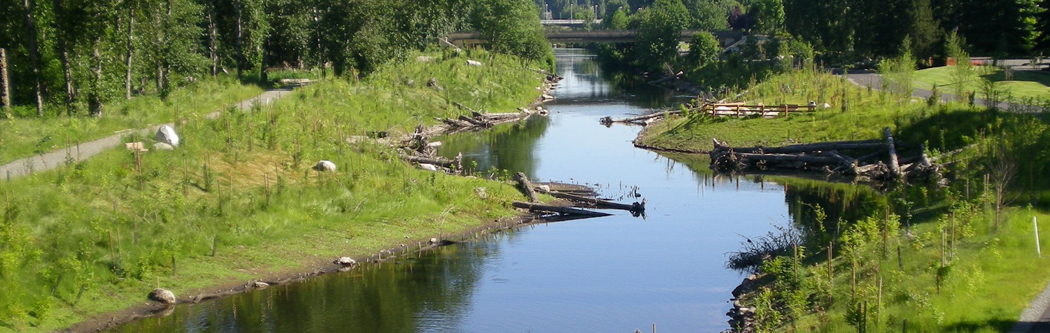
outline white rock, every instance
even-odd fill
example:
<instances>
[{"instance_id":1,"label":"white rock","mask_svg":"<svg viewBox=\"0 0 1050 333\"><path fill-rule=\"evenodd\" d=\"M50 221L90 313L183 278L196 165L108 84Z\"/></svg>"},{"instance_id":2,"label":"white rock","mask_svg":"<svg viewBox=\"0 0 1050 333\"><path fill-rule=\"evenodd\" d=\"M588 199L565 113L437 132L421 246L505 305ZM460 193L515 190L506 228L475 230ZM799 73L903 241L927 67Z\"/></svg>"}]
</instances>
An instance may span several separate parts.
<instances>
[{"instance_id":1,"label":"white rock","mask_svg":"<svg viewBox=\"0 0 1050 333\"><path fill-rule=\"evenodd\" d=\"M438 239L436 238L432 238L429 240L429 244L436 244L438 243Z\"/></svg>"},{"instance_id":2,"label":"white rock","mask_svg":"<svg viewBox=\"0 0 1050 333\"><path fill-rule=\"evenodd\" d=\"M169 305L175 304L177 300L173 292L169 290L164 289L160 288L156 288L149 293L148 299Z\"/></svg>"},{"instance_id":3,"label":"white rock","mask_svg":"<svg viewBox=\"0 0 1050 333\"><path fill-rule=\"evenodd\" d=\"M158 130L155 136L155 141L165 143L175 147L179 146L180 142L180 138L172 127L167 125L162 125Z\"/></svg>"},{"instance_id":4,"label":"white rock","mask_svg":"<svg viewBox=\"0 0 1050 333\"><path fill-rule=\"evenodd\" d=\"M357 264L356 260L353 259L349 257L340 257L334 261L332 262L335 264L346 267L351 267L356 265Z\"/></svg>"},{"instance_id":5,"label":"white rock","mask_svg":"<svg viewBox=\"0 0 1050 333\"><path fill-rule=\"evenodd\" d=\"M160 142L158 142L153 145L153 149L158 150L164 150L171 151L175 149L172 145L166 143Z\"/></svg>"},{"instance_id":6,"label":"white rock","mask_svg":"<svg viewBox=\"0 0 1050 333\"><path fill-rule=\"evenodd\" d=\"M423 163L421 164L419 164L419 168L424 170L433 171L438 171L438 169L435 165Z\"/></svg>"},{"instance_id":7,"label":"white rock","mask_svg":"<svg viewBox=\"0 0 1050 333\"><path fill-rule=\"evenodd\" d=\"M544 101L550 101L555 99L552 95L546 94L544 94L541 96Z\"/></svg>"},{"instance_id":8,"label":"white rock","mask_svg":"<svg viewBox=\"0 0 1050 333\"><path fill-rule=\"evenodd\" d=\"M259 281L255 281L253 284L253 287L259 289L264 289L270 286L268 285L270 284L263 282Z\"/></svg>"},{"instance_id":9,"label":"white rock","mask_svg":"<svg viewBox=\"0 0 1050 333\"><path fill-rule=\"evenodd\" d=\"M474 60L467 60L467 65L472 66L482 66L482 63L478 61Z\"/></svg>"},{"instance_id":10,"label":"white rock","mask_svg":"<svg viewBox=\"0 0 1050 333\"><path fill-rule=\"evenodd\" d=\"M329 171L336 171L336 166L333 162L326 160L322 160L317 163L313 168L315 170L324 172Z\"/></svg>"},{"instance_id":11,"label":"white rock","mask_svg":"<svg viewBox=\"0 0 1050 333\"><path fill-rule=\"evenodd\" d=\"M827 103L822 103L824 104L820 107L823 109L826 109L831 107L831 105Z\"/></svg>"},{"instance_id":12,"label":"white rock","mask_svg":"<svg viewBox=\"0 0 1050 333\"><path fill-rule=\"evenodd\" d=\"M549 193L551 190L549 185L541 185L536 187L536 189L540 191L540 192Z\"/></svg>"}]
</instances>

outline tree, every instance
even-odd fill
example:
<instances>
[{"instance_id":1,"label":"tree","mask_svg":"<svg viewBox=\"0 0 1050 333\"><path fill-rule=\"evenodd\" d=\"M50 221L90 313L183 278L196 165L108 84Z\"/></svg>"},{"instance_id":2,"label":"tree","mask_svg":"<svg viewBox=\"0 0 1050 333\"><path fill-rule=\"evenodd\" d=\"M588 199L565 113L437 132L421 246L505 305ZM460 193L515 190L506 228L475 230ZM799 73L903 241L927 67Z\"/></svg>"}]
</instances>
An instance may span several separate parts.
<instances>
[{"instance_id":1,"label":"tree","mask_svg":"<svg viewBox=\"0 0 1050 333\"><path fill-rule=\"evenodd\" d=\"M945 54L950 60L955 62L951 70L951 75L955 98L961 101L965 98L966 86L975 76L974 69L969 56L964 49L964 42L961 36L958 35L956 31L952 31L947 37L945 43Z\"/></svg>"},{"instance_id":2,"label":"tree","mask_svg":"<svg viewBox=\"0 0 1050 333\"><path fill-rule=\"evenodd\" d=\"M909 14L911 21L911 26L908 34L912 40L912 50L914 55L921 61L929 65L933 65L928 60L938 54L937 46L942 35L938 21L934 19L930 0L914 0L910 9Z\"/></svg>"},{"instance_id":3,"label":"tree","mask_svg":"<svg viewBox=\"0 0 1050 333\"><path fill-rule=\"evenodd\" d=\"M1050 51L1050 0L1043 0L1039 3L1039 7L1035 17L1036 21L1035 26L1035 31L1037 35L1034 41L1035 43L1035 49L1041 51Z\"/></svg>"},{"instance_id":4,"label":"tree","mask_svg":"<svg viewBox=\"0 0 1050 333\"><path fill-rule=\"evenodd\" d=\"M689 52L685 58L686 66L699 69L705 67L718 61L718 57L722 50L717 39L710 32L702 32L694 35L690 41L690 47Z\"/></svg>"},{"instance_id":5,"label":"tree","mask_svg":"<svg viewBox=\"0 0 1050 333\"><path fill-rule=\"evenodd\" d=\"M27 48L29 54L32 71L32 78L34 82L37 113L38 117L43 117L44 90L40 59L40 52L38 46L38 41L39 37L37 31L35 13L35 2L32 0L22 0L23 12L26 30L24 31Z\"/></svg>"},{"instance_id":6,"label":"tree","mask_svg":"<svg viewBox=\"0 0 1050 333\"><path fill-rule=\"evenodd\" d=\"M755 29L760 33L774 35L782 30L785 20L785 14L782 0L757 0L752 3L749 13L753 13L755 21Z\"/></svg>"},{"instance_id":7,"label":"tree","mask_svg":"<svg viewBox=\"0 0 1050 333\"><path fill-rule=\"evenodd\" d=\"M543 29L539 22L536 7L525 1L519 0L484 0L476 3L476 9L472 17L473 25L481 33L482 37L493 51L511 54L530 60L547 60L549 66L553 66L553 52L543 33Z\"/></svg>"},{"instance_id":8,"label":"tree","mask_svg":"<svg viewBox=\"0 0 1050 333\"><path fill-rule=\"evenodd\" d=\"M639 28L639 36L636 49L639 66L651 69L657 69L668 64L673 63L677 55L680 34L688 22L688 11L680 0L657 0L653 5L645 11Z\"/></svg>"}]
</instances>

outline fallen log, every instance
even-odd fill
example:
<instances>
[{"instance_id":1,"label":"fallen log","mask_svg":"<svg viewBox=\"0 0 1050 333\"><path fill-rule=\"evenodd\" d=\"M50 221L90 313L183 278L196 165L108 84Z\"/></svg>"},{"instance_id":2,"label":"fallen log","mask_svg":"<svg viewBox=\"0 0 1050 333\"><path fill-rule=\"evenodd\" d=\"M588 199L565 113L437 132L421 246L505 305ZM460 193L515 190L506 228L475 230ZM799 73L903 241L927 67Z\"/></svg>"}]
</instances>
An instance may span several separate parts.
<instances>
[{"instance_id":1,"label":"fallen log","mask_svg":"<svg viewBox=\"0 0 1050 333\"><path fill-rule=\"evenodd\" d=\"M568 207L554 206L529 203L515 201L511 204L516 208L527 209L533 212L541 212L554 213L566 215L571 215L591 217L597 217L610 216L611 214L580 209Z\"/></svg>"},{"instance_id":2,"label":"fallen log","mask_svg":"<svg viewBox=\"0 0 1050 333\"><path fill-rule=\"evenodd\" d=\"M657 112L644 115L619 119L613 119L607 116L599 120L602 125L608 125L614 123L623 123L632 124L647 125L647 121L652 119L682 114L682 110L670 110Z\"/></svg>"},{"instance_id":3,"label":"fallen log","mask_svg":"<svg viewBox=\"0 0 1050 333\"><path fill-rule=\"evenodd\" d=\"M837 158L829 156L795 154L768 154L746 153L734 153L739 157L747 160L783 162L785 161L821 164L838 164L841 160Z\"/></svg>"},{"instance_id":4,"label":"fallen log","mask_svg":"<svg viewBox=\"0 0 1050 333\"><path fill-rule=\"evenodd\" d=\"M517 180L527 196L528 196L529 200L534 203L539 201L533 186L526 175L522 172L517 172L515 175L515 179Z\"/></svg>"},{"instance_id":5,"label":"fallen log","mask_svg":"<svg viewBox=\"0 0 1050 333\"><path fill-rule=\"evenodd\" d=\"M455 170L462 170L462 154L458 155L455 159L451 160L438 157L433 158L408 155L401 154L400 158L409 162L421 164L431 164Z\"/></svg>"},{"instance_id":6,"label":"fallen log","mask_svg":"<svg viewBox=\"0 0 1050 333\"><path fill-rule=\"evenodd\" d=\"M458 119L469 123L475 126L480 127L490 127L491 125L492 124L463 115L460 115Z\"/></svg>"},{"instance_id":7,"label":"fallen log","mask_svg":"<svg viewBox=\"0 0 1050 333\"><path fill-rule=\"evenodd\" d=\"M565 199L590 205L594 208L616 209L634 212L644 211L644 200L642 203L626 204L618 203L591 197L582 196L566 193L547 191L541 189L538 191L558 198Z\"/></svg>"},{"instance_id":8,"label":"fallen log","mask_svg":"<svg viewBox=\"0 0 1050 333\"><path fill-rule=\"evenodd\" d=\"M754 153L758 152L769 153L803 153L820 151L843 150L851 150L874 149L881 148L885 145L885 141L879 140L866 140L864 141L851 141L833 142L791 145L779 147L756 147L732 148L733 151L739 153Z\"/></svg>"},{"instance_id":9,"label":"fallen log","mask_svg":"<svg viewBox=\"0 0 1050 333\"><path fill-rule=\"evenodd\" d=\"M886 127L884 130L884 135L886 140L886 144L888 151L888 165L890 169L891 174L896 178L900 178L901 174L900 166L898 162L898 158L894 142L890 128Z\"/></svg>"}]
</instances>

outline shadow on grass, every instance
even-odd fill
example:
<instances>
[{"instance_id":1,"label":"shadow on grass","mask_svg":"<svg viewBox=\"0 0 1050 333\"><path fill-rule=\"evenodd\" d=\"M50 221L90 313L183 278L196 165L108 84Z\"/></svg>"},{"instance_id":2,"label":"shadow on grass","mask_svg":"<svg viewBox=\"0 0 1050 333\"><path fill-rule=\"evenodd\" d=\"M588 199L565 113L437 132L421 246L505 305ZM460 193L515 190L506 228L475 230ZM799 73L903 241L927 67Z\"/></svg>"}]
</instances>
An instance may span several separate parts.
<instances>
[{"instance_id":1,"label":"shadow on grass","mask_svg":"<svg viewBox=\"0 0 1050 333\"><path fill-rule=\"evenodd\" d=\"M1023 324L1016 321L997 319L991 319L993 320L979 321L964 321L945 326L945 332L971 332L984 331L1005 332L1009 332L1015 324ZM1047 331L1034 330L1034 326L1030 332L1045 332Z\"/></svg>"}]
</instances>

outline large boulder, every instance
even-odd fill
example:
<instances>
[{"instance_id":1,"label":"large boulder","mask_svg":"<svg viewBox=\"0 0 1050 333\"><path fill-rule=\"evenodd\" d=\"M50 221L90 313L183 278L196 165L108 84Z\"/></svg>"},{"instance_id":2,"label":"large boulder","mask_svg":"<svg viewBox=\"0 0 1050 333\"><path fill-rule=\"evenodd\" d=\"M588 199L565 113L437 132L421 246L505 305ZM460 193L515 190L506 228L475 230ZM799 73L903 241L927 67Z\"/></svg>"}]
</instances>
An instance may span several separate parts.
<instances>
[{"instance_id":1,"label":"large boulder","mask_svg":"<svg viewBox=\"0 0 1050 333\"><path fill-rule=\"evenodd\" d=\"M152 290L148 296L148 299L168 305L172 305L176 303L177 299L173 292L169 290L164 289L160 288L155 288L157 289Z\"/></svg>"},{"instance_id":2,"label":"large boulder","mask_svg":"<svg viewBox=\"0 0 1050 333\"><path fill-rule=\"evenodd\" d=\"M336 171L336 166L333 162L326 160L322 160L317 163L313 168L315 170L323 172L334 171Z\"/></svg>"},{"instance_id":3,"label":"large boulder","mask_svg":"<svg viewBox=\"0 0 1050 333\"><path fill-rule=\"evenodd\" d=\"M180 138L172 127L168 125L162 125L158 130L155 136L155 140L158 142L165 143L175 147L179 146L180 142Z\"/></svg>"}]
</instances>

